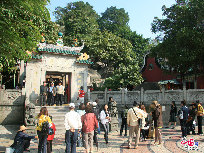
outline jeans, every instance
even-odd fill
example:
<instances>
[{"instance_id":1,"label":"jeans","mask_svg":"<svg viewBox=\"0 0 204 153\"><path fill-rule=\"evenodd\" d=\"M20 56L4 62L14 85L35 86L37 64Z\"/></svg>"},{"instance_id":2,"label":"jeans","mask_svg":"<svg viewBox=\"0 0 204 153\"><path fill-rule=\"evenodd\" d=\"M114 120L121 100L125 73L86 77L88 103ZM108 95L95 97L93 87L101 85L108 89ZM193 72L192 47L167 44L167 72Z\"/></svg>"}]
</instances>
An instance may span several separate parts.
<instances>
[{"instance_id":1,"label":"jeans","mask_svg":"<svg viewBox=\"0 0 204 153\"><path fill-rule=\"evenodd\" d=\"M186 122L188 121L181 119L180 118L180 122L182 133L182 137L186 137L187 135L187 131Z\"/></svg>"},{"instance_id":2,"label":"jeans","mask_svg":"<svg viewBox=\"0 0 204 153\"><path fill-rule=\"evenodd\" d=\"M198 126L198 134L203 134L202 127L202 116L197 116Z\"/></svg>"},{"instance_id":3,"label":"jeans","mask_svg":"<svg viewBox=\"0 0 204 153\"><path fill-rule=\"evenodd\" d=\"M58 104L62 105L62 96L64 95L60 94L57 94L57 105L60 105Z\"/></svg>"},{"instance_id":4,"label":"jeans","mask_svg":"<svg viewBox=\"0 0 204 153\"><path fill-rule=\"evenodd\" d=\"M76 146L78 134L78 130L76 129L75 128L75 132L71 132L70 130L66 130L65 137L66 148L65 153L76 153Z\"/></svg>"},{"instance_id":5,"label":"jeans","mask_svg":"<svg viewBox=\"0 0 204 153\"><path fill-rule=\"evenodd\" d=\"M125 135L127 135L127 118L122 118L122 122L120 131L120 135L122 135L124 126L125 126Z\"/></svg>"},{"instance_id":6,"label":"jeans","mask_svg":"<svg viewBox=\"0 0 204 153\"><path fill-rule=\"evenodd\" d=\"M47 153L51 153L52 151L52 140L47 140Z\"/></svg>"},{"instance_id":7,"label":"jeans","mask_svg":"<svg viewBox=\"0 0 204 153\"><path fill-rule=\"evenodd\" d=\"M38 153L46 153L47 151L47 145L46 147L47 143L47 135L41 133L41 131L37 131L38 136L39 140L38 149Z\"/></svg>"},{"instance_id":8,"label":"jeans","mask_svg":"<svg viewBox=\"0 0 204 153\"><path fill-rule=\"evenodd\" d=\"M48 94L48 102L47 102L49 106L52 105L54 105L54 97L52 93L50 91Z\"/></svg>"},{"instance_id":9,"label":"jeans","mask_svg":"<svg viewBox=\"0 0 204 153\"><path fill-rule=\"evenodd\" d=\"M44 106L45 105L47 100L47 96L46 95L42 95L40 96L41 100L41 106Z\"/></svg>"},{"instance_id":10,"label":"jeans","mask_svg":"<svg viewBox=\"0 0 204 153\"><path fill-rule=\"evenodd\" d=\"M104 137L104 138L106 142L107 143L108 143L108 139L109 127L109 123L107 122L106 124L102 124L105 132Z\"/></svg>"},{"instance_id":11,"label":"jeans","mask_svg":"<svg viewBox=\"0 0 204 153\"><path fill-rule=\"evenodd\" d=\"M82 147L83 145L83 136L82 132L79 132L78 134L77 143L77 147Z\"/></svg>"},{"instance_id":12,"label":"jeans","mask_svg":"<svg viewBox=\"0 0 204 153\"><path fill-rule=\"evenodd\" d=\"M98 130L97 128L98 134L100 134L100 125L98 121Z\"/></svg>"}]
</instances>

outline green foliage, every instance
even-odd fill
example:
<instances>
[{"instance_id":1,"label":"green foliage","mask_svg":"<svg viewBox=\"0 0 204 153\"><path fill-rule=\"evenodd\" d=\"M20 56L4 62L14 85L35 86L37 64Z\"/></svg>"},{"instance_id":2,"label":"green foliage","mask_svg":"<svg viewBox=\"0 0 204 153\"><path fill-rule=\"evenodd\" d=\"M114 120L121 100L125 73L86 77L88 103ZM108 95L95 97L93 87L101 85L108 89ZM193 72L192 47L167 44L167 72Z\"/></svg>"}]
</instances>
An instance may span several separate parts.
<instances>
[{"instance_id":1,"label":"green foliage","mask_svg":"<svg viewBox=\"0 0 204 153\"><path fill-rule=\"evenodd\" d=\"M51 23L49 13L46 7L45 7L50 0L10 0L8 1L2 1L0 4L0 32L1 30L0 43L0 71L12 71L18 59L19 60L25 60L30 59L25 50L34 51L35 48L41 37L41 33L51 33L55 30L54 27L55 23ZM54 40L55 35L51 35L47 36L47 40Z\"/></svg>"},{"instance_id":2,"label":"green foliage","mask_svg":"<svg viewBox=\"0 0 204 153\"><path fill-rule=\"evenodd\" d=\"M127 40L129 40L133 47L134 48L132 48L135 54L135 57L140 64L140 66L143 62L143 58L144 56L150 48L149 43L149 39L145 39L142 35L138 35L136 32L131 30L128 24L129 20L129 16L122 7L120 10L115 7L110 7L104 12L99 20L99 26L102 31L105 30L109 31L118 36Z\"/></svg>"},{"instance_id":3,"label":"green foliage","mask_svg":"<svg viewBox=\"0 0 204 153\"><path fill-rule=\"evenodd\" d=\"M104 13L103 12L101 18L99 20L100 29L103 30L108 30L109 32L113 32L115 34L119 34L119 35L125 31L126 29L129 30L128 21L129 23L129 17L128 12L127 14L123 8L119 9L115 8L117 7L115 7L110 6L112 7L108 8L107 9Z\"/></svg>"},{"instance_id":4,"label":"green foliage","mask_svg":"<svg viewBox=\"0 0 204 153\"><path fill-rule=\"evenodd\" d=\"M161 42L157 46L152 49L153 54L157 55L159 57L163 58L166 65L170 68L172 68L183 76L190 73L195 74L199 72L201 67L204 66L204 32L204 28L203 24L204 18L204 1L200 0L190 0L186 1L182 0L178 0L177 3L169 8L166 8L164 5L162 9L163 15L167 18L163 19L155 18L152 24L152 31L155 33L162 33L157 39Z\"/></svg>"},{"instance_id":5,"label":"green foliage","mask_svg":"<svg viewBox=\"0 0 204 153\"><path fill-rule=\"evenodd\" d=\"M81 42L85 42L85 48L81 51L88 53L91 57L95 64L99 62L103 63L104 67L103 66L102 72L107 74L111 74L111 77L106 80L105 86L112 88L112 89L120 86L124 87L128 85L134 85L139 84L142 80L141 74L139 72L138 60L139 58L135 51L142 52L146 51L148 43L148 39L145 39L141 36L131 31L128 25L129 17L124 9L118 9L114 7L110 7L103 13L101 17L95 12L90 4L79 1L80 2L69 3L65 8L57 7L55 14L57 21L61 26L65 26L65 37L64 35L65 42L68 45L72 44L73 38L77 38ZM109 84L112 86L107 85L110 79L115 81ZM126 69L126 71L122 70Z\"/></svg>"},{"instance_id":6,"label":"green foliage","mask_svg":"<svg viewBox=\"0 0 204 153\"><path fill-rule=\"evenodd\" d=\"M126 65L122 63L119 66L114 72L113 76L106 79L104 85L104 87L109 89L118 90L120 88L124 88L128 86L128 85L132 85L135 86L139 84L143 81L143 79L139 70L140 70L140 68L137 63L131 64Z\"/></svg>"}]
</instances>

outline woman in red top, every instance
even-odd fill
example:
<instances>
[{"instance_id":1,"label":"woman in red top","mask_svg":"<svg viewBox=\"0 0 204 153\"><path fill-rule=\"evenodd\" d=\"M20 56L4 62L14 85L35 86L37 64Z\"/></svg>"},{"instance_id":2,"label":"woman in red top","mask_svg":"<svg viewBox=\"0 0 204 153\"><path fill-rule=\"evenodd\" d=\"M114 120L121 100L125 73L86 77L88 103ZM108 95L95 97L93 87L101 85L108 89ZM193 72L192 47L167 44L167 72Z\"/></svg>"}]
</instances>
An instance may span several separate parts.
<instances>
[{"instance_id":1,"label":"woman in red top","mask_svg":"<svg viewBox=\"0 0 204 153\"><path fill-rule=\"evenodd\" d=\"M56 130L55 125L52 121L52 125L51 128L53 129L54 133L53 135L48 135L47 142L47 153L51 153L52 151L52 142L54 138L55 132ZM52 119L52 117L50 116L51 121Z\"/></svg>"},{"instance_id":2,"label":"woman in red top","mask_svg":"<svg viewBox=\"0 0 204 153\"><path fill-rule=\"evenodd\" d=\"M93 112L92 106L91 105L87 105L85 109L86 113L87 114L85 114L81 117L82 125L82 130L84 133L85 144L86 152L87 153L89 152L89 146L90 148L90 153L93 149L93 143L94 129L97 128L98 128L98 122L96 117L94 113Z\"/></svg>"}]
</instances>

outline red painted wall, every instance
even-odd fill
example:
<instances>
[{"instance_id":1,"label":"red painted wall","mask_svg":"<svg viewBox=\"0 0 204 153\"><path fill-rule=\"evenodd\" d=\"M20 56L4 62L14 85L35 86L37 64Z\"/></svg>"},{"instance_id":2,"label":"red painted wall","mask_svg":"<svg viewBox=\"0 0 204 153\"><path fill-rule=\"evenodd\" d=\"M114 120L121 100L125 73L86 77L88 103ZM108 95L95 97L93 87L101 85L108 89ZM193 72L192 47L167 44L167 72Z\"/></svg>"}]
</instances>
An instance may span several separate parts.
<instances>
[{"instance_id":1,"label":"red painted wall","mask_svg":"<svg viewBox=\"0 0 204 153\"><path fill-rule=\"evenodd\" d=\"M164 73L161 69L155 62L155 58L150 58L148 57L146 62L146 66L142 73L142 75L146 82L158 82L162 80L169 80L176 79L176 74L168 75ZM149 64L152 64L153 65L153 69L151 70L149 70Z\"/></svg>"},{"instance_id":2,"label":"red painted wall","mask_svg":"<svg viewBox=\"0 0 204 153\"><path fill-rule=\"evenodd\" d=\"M204 89L204 75L202 75L198 77L197 80L197 89Z\"/></svg>"}]
</instances>

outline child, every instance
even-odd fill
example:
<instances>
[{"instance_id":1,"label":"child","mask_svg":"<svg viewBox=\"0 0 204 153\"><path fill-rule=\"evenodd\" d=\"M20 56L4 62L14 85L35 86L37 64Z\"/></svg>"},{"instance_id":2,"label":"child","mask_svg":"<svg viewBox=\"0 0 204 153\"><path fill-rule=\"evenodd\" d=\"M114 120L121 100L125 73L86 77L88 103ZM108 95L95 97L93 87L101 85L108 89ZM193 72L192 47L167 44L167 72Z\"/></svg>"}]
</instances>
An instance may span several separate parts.
<instances>
[{"instance_id":1,"label":"child","mask_svg":"<svg viewBox=\"0 0 204 153\"><path fill-rule=\"evenodd\" d=\"M53 129L54 133L53 135L48 135L47 142L47 153L51 153L52 151L52 142L54 138L55 132L56 130L55 125L52 121L52 125L51 128ZM50 116L51 121L52 120L52 116Z\"/></svg>"}]
</instances>

